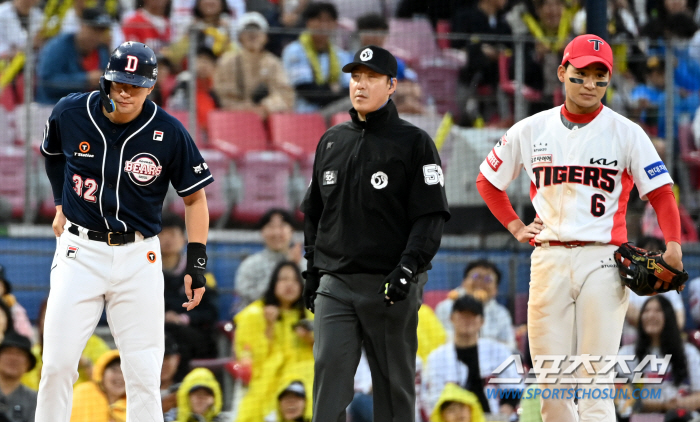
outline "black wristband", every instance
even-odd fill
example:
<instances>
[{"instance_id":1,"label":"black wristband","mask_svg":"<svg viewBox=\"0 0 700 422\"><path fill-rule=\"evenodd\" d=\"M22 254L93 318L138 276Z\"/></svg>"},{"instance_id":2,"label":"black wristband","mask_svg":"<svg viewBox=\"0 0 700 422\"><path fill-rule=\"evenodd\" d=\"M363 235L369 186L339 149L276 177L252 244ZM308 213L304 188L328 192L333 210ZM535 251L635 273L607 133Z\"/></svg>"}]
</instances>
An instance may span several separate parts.
<instances>
[{"instance_id":1,"label":"black wristband","mask_svg":"<svg viewBox=\"0 0 700 422\"><path fill-rule=\"evenodd\" d=\"M204 287L205 281L204 275L208 258L206 252L206 245L199 243L188 243L187 248L187 256L186 269L185 273L190 275L193 280L192 288L197 288Z\"/></svg>"}]
</instances>

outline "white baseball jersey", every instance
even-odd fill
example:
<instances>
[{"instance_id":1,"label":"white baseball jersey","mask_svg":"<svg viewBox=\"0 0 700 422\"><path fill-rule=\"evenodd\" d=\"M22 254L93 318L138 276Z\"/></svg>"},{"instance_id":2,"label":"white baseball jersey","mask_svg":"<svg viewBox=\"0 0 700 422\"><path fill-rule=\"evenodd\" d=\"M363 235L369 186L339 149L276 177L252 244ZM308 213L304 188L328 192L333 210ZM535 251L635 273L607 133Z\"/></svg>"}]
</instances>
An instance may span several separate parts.
<instances>
[{"instance_id":1,"label":"white baseball jersey","mask_svg":"<svg viewBox=\"0 0 700 422\"><path fill-rule=\"evenodd\" d=\"M636 184L642 199L655 188L674 183L646 133L636 124L606 107L587 125L573 129L567 128L561 121L561 107L556 107L527 118L513 125L496 145L481 165L480 170L487 179L500 190L505 190L524 168L531 180L530 196L537 214L544 221L545 229L535 238L535 242L550 241L591 241L618 245L627 241L625 217L630 190Z\"/></svg>"}]
</instances>

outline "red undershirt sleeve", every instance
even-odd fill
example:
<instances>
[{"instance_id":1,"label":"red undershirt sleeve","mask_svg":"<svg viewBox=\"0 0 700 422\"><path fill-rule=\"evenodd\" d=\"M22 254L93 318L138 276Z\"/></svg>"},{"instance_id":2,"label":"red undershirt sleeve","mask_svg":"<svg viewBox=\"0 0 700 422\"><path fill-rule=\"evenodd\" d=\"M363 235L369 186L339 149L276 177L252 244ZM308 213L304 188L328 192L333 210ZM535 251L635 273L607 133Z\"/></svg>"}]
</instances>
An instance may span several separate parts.
<instances>
[{"instance_id":1,"label":"red undershirt sleeve","mask_svg":"<svg viewBox=\"0 0 700 422\"><path fill-rule=\"evenodd\" d=\"M666 243L673 241L681 243L681 224L679 212L676 200L672 190L671 186L667 184L651 191L646 195L655 211L657 216L657 220L661 230L663 232Z\"/></svg>"},{"instance_id":2,"label":"red undershirt sleeve","mask_svg":"<svg viewBox=\"0 0 700 422\"><path fill-rule=\"evenodd\" d=\"M499 221L503 226L507 228L508 224L513 221L519 219L505 191L502 191L495 186L480 172L477 178L476 184L478 191L492 213Z\"/></svg>"}]
</instances>

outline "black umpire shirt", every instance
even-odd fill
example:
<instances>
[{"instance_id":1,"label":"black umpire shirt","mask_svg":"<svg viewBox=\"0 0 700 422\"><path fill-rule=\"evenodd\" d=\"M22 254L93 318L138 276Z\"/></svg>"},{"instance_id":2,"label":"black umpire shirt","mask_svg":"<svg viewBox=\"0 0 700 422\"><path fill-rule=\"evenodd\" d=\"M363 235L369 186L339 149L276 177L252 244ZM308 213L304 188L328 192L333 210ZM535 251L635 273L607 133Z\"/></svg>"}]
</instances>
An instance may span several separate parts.
<instances>
[{"instance_id":1,"label":"black umpire shirt","mask_svg":"<svg viewBox=\"0 0 700 422\"><path fill-rule=\"evenodd\" d=\"M434 143L426 132L399 118L394 102L390 99L384 107L366 115L366 121L361 121L353 108L350 112L352 120L330 128L321 138L316 150L312 179L302 206L305 217L305 251L309 266L324 272L385 274L390 272L400 263L413 271L424 272L439 247L443 225L450 217L446 197L440 158Z\"/></svg>"}]
</instances>

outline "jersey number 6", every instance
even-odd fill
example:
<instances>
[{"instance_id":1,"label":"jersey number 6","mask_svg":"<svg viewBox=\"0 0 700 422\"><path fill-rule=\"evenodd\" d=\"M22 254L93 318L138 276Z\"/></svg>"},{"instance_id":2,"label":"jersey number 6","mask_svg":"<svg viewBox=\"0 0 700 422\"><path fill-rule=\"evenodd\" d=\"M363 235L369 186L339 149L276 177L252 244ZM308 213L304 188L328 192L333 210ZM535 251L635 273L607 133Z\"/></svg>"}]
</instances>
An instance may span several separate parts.
<instances>
[{"instance_id":1,"label":"jersey number 6","mask_svg":"<svg viewBox=\"0 0 700 422\"><path fill-rule=\"evenodd\" d=\"M84 200L92 203L96 202L95 191L97 190L98 186L97 182L93 179L89 178L84 179L80 176L74 173L72 180L74 184L73 189L79 197L82 196ZM86 190L83 193L83 188Z\"/></svg>"},{"instance_id":2,"label":"jersey number 6","mask_svg":"<svg viewBox=\"0 0 700 422\"><path fill-rule=\"evenodd\" d=\"M605 212L605 207L604 203L606 198L601 194L594 194L591 198L591 214L596 217L602 216Z\"/></svg>"}]
</instances>

